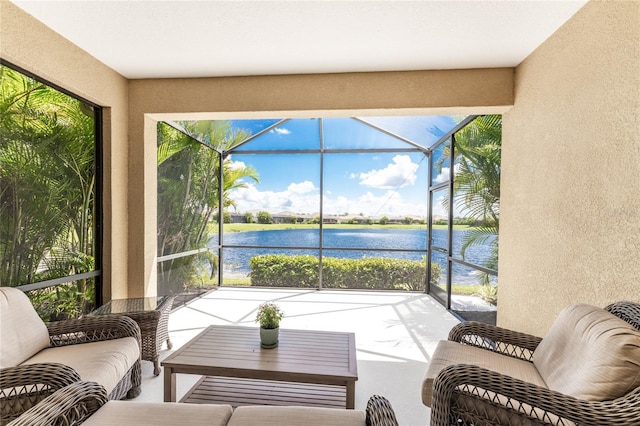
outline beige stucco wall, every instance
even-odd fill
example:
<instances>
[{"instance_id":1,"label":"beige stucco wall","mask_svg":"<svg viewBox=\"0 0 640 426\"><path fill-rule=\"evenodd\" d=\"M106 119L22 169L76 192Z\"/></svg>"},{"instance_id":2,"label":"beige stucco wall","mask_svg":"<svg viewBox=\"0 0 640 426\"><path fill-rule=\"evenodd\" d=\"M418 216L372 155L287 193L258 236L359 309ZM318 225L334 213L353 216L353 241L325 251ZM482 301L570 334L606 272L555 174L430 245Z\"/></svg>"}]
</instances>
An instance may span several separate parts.
<instances>
[{"instance_id":1,"label":"beige stucco wall","mask_svg":"<svg viewBox=\"0 0 640 426\"><path fill-rule=\"evenodd\" d=\"M131 160L129 174L132 183L129 194L129 236L131 243L129 249L129 273L130 295L154 294L157 280L156 273L156 144L155 119L267 117L271 118L385 114L394 115L449 113L453 114L476 113L502 113L513 103L513 68L495 69L303 75L220 78L135 80L130 82L130 107L129 128Z\"/></svg>"},{"instance_id":2,"label":"beige stucco wall","mask_svg":"<svg viewBox=\"0 0 640 426\"><path fill-rule=\"evenodd\" d=\"M592 1L585 6L516 69L515 106L504 115L501 199L499 325L544 336L560 309L568 304L582 302L601 306L619 299L640 300L640 1Z\"/></svg>"},{"instance_id":3,"label":"beige stucco wall","mask_svg":"<svg viewBox=\"0 0 640 426\"><path fill-rule=\"evenodd\" d=\"M86 99L104 107L104 167L103 171L104 189L104 236L103 279L106 299L127 296L127 254L128 250L127 231L127 178L128 162L127 158L128 84L126 79L39 22L8 1L0 0L0 57Z\"/></svg>"}]
</instances>

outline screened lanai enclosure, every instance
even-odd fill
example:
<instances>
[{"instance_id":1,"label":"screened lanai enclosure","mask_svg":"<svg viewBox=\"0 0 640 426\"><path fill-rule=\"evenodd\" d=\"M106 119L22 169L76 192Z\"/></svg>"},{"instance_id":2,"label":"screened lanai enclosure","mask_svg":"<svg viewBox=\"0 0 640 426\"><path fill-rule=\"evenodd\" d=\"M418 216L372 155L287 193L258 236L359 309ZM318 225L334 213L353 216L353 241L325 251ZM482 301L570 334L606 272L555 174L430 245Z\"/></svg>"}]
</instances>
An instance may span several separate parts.
<instances>
[{"instance_id":1,"label":"screened lanai enclosure","mask_svg":"<svg viewBox=\"0 0 640 426\"><path fill-rule=\"evenodd\" d=\"M500 183L501 116L426 116L269 119L159 123L158 133L158 295L192 293L220 286L245 286L428 292L450 309L460 312L495 311L497 300L497 271ZM101 149L101 108L8 63L0 64L1 125L0 164L0 285L18 287L27 293L43 319L51 320L82 316L101 304Z\"/></svg>"},{"instance_id":2,"label":"screened lanai enclosure","mask_svg":"<svg viewBox=\"0 0 640 426\"><path fill-rule=\"evenodd\" d=\"M413 116L401 117L308 118L162 122L158 128L158 294L174 294L224 286L289 287L323 289L361 289L428 292L448 308L465 317L491 321L497 302L497 273L500 178L501 116Z\"/></svg>"},{"instance_id":3,"label":"screened lanai enclosure","mask_svg":"<svg viewBox=\"0 0 640 426\"><path fill-rule=\"evenodd\" d=\"M176 122L158 124L158 294L192 293L220 286L245 286L428 292L448 308L468 316L475 311L495 311L497 300L497 268L499 219L501 116L418 116L412 117L309 118ZM100 225L103 220L100 167L102 152L101 108L5 61L0 66L0 266L0 285L22 288L45 320L82 316L101 304L102 248Z\"/></svg>"}]
</instances>

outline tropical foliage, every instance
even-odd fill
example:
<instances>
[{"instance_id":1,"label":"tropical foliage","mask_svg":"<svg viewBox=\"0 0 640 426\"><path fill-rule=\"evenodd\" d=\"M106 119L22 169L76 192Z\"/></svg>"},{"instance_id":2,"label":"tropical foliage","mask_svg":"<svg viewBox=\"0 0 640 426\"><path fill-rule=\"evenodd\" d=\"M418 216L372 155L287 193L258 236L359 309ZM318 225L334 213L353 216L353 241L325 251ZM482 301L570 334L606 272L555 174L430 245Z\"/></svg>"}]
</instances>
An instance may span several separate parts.
<instances>
[{"instance_id":1,"label":"tropical foliage","mask_svg":"<svg viewBox=\"0 0 640 426\"><path fill-rule=\"evenodd\" d=\"M217 272L217 255L205 249L215 234L210 233L209 223L220 213L220 166L222 161L223 189L222 205L223 217L226 209L236 206L234 200L229 197L229 191L246 185L245 178L258 180L257 172L253 168L234 164L229 155L223 159L221 153L248 137L244 131L233 131L227 122L213 121L214 122L181 123L187 132L197 137L201 142L164 124L158 126L158 256L197 250L203 250L196 255L178 258L159 263L158 285L160 294L179 293L207 271L211 280Z\"/></svg>"},{"instance_id":2,"label":"tropical foliage","mask_svg":"<svg viewBox=\"0 0 640 426\"><path fill-rule=\"evenodd\" d=\"M6 66L0 66L0 286L16 286L95 270L95 192L96 188L94 114L92 107ZM65 289L71 300L62 300L60 304L77 306L80 313L88 311L92 303L93 281L80 280L75 282L73 291Z\"/></svg>"},{"instance_id":3,"label":"tropical foliage","mask_svg":"<svg viewBox=\"0 0 640 426\"><path fill-rule=\"evenodd\" d=\"M483 245L488 244L490 248L489 256L482 266L495 270L498 268L498 244L500 205L501 138L502 118L498 115L489 115L479 117L455 134L455 154L454 201L456 208L463 212L466 218L471 218L479 224L466 232L461 249L461 254L464 260L468 248L475 245ZM482 288L489 299L496 300L495 289ZM490 276L485 273L479 274L482 284L488 286Z\"/></svg>"}]
</instances>

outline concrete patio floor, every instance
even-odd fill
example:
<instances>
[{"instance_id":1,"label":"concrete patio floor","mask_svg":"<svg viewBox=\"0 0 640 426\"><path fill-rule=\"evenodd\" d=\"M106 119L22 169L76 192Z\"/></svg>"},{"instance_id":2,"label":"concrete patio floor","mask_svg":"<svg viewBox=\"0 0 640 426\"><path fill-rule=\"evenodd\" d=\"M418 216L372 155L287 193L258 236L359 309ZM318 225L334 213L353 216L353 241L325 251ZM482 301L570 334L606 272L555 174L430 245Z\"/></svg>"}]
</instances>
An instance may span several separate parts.
<instances>
[{"instance_id":1,"label":"concrete patio floor","mask_svg":"<svg viewBox=\"0 0 640 426\"><path fill-rule=\"evenodd\" d=\"M266 288L221 288L212 291L175 310L169 317L169 334L174 345L172 350L163 349L160 356L161 360L180 347L206 327L213 324L222 325L255 326L255 309L264 301L276 301L286 314L281 323L282 328L355 332L358 366L355 408L364 410L369 397L374 394L383 395L391 401L401 426L429 425L429 409L421 403L421 382L428 363L438 341L447 338L449 330L460 321L427 294L417 293L310 290ZM152 363L144 361L142 393L136 400L149 401L163 401L163 374L154 378ZM199 377L178 374L177 385L178 400L182 397Z\"/></svg>"}]
</instances>

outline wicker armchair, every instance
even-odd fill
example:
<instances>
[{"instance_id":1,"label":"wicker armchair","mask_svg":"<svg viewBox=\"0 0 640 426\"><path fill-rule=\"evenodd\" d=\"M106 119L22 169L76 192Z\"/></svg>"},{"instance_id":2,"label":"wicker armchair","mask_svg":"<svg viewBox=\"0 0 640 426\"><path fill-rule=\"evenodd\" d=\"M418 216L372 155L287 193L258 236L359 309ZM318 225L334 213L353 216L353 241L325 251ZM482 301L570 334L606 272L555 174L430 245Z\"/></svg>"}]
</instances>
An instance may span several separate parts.
<instances>
[{"instance_id":1,"label":"wicker armchair","mask_svg":"<svg viewBox=\"0 0 640 426\"><path fill-rule=\"evenodd\" d=\"M55 353L54 358L65 358L60 356L61 350L67 354L78 353L81 363L87 355L88 348L92 348L89 343L103 345L115 339L123 339L113 344L126 343L124 338L134 338L127 345L132 367L122 367L123 374L112 379L114 384L111 388L108 397L112 399L133 398L139 395L142 381L140 359L141 336L139 327L132 319L121 316L91 317L47 323L42 322L22 291L12 288L0 288L1 343L0 353L0 424L4 424L16 418L59 389L82 379L81 374L66 362L56 361L39 362L45 353ZM104 371L95 371L95 375L101 375ZM96 351L108 350L101 346ZM101 370L98 363L94 370Z\"/></svg>"},{"instance_id":2,"label":"wicker armchair","mask_svg":"<svg viewBox=\"0 0 640 426\"><path fill-rule=\"evenodd\" d=\"M452 329L448 341L479 349L462 349L478 355L487 350L490 363L500 368L490 369L476 359L470 359L468 363L456 362L443 367L437 373L428 371L423 390L423 402L431 407L431 426L465 425L470 426L499 425L550 425L557 426L580 425L605 426L640 425L640 326L640 305L632 302L617 302L593 313L599 320L608 321L607 326L598 329L598 333L614 345L618 336L625 335L624 367L630 369L625 373L626 387L622 395L608 399L600 397L579 398L553 389L544 383L538 384L496 371L510 364L522 363L525 368L536 368L534 361L540 361L540 355L533 355L545 339L552 339L556 336L541 338L475 322L462 323ZM617 349L607 345L605 341L591 351L587 350L576 356L574 346L553 353L554 363L566 353L574 357L561 366L564 370L586 368L589 374L599 374L605 381L617 382L615 367L608 369L606 365L598 364L601 354L596 352L613 352ZM549 332L566 324L573 329L583 327L586 335L602 324L597 322L577 326L561 315ZM578 310L577 321L588 322L591 317ZM627 322L631 327L611 316L606 311ZM603 385L594 379L593 389ZM547 380L552 383L557 378L553 377ZM592 333L586 340L591 341ZM456 345L447 344L454 349Z\"/></svg>"}]
</instances>

